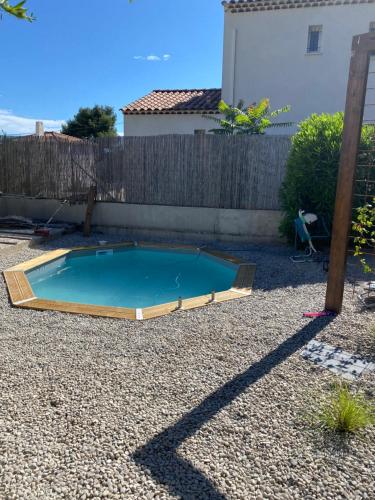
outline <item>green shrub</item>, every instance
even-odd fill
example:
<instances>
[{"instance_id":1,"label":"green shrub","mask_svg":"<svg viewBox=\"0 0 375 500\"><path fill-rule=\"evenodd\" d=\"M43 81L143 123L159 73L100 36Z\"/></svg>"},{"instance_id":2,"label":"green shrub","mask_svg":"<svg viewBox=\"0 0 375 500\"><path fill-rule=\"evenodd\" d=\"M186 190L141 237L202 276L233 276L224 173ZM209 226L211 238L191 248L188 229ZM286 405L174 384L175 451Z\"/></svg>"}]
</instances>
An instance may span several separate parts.
<instances>
[{"instance_id":1,"label":"green shrub","mask_svg":"<svg viewBox=\"0 0 375 500\"><path fill-rule=\"evenodd\" d=\"M298 210L302 209L320 214L324 216L329 225L332 221L338 166L339 162L343 128L343 113L313 115L299 124L299 130L292 140L292 147L287 164L286 176L281 189L281 203L284 214L280 229L282 234L290 239L294 232L294 220L298 214Z\"/></svg>"},{"instance_id":2,"label":"green shrub","mask_svg":"<svg viewBox=\"0 0 375 500\"><path fill-rule=\"evenodd\" d=\"M324 404L318 416L318 421L324 429L340 433L354 433L375 423L375 417L374 408L361 394L352 394L347 384L335 385L331 395Z\"/></svg>"},{"instance_id":3,"label":"green shrub","mask_svg":"<svg viewBox=\"0 0 375 500\"><path fill-rule=\"evenodd\" d=\"M333 218L337 177L342 140L343 126L343 113L330 114L313 115L299 124L299 130L292 139L292 147L287 164L286 176L281 189L281 205L284 213L280 228L281 234L291 239L294 234L294 220L297 216L300 208L324 217L330 228ZM369 149L374 132L370 127L363 128L361 148Z\"/></svg>"}]
</instances>

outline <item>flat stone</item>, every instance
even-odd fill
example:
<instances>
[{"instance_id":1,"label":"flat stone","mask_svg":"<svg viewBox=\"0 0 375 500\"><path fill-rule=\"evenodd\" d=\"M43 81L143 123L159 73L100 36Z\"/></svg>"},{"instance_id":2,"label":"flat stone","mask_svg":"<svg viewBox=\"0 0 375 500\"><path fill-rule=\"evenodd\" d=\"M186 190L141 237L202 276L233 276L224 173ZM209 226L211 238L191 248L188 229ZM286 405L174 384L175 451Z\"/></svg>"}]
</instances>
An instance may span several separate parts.
<instances>
[{"instance_id":1,"label":"flat stone","mask_svg":"<svg viewBox=\"0 0 375 500\"><path fill-rule=\"evenodd\" d=\"M302 357L324 368L328 369L334 373L348 380L354 380L362 375L366 371L371 371L375 370L375 363L371 363L357 356L336 347L312 339L305 347L301 353Z\"/></svg>"}]
</instances>

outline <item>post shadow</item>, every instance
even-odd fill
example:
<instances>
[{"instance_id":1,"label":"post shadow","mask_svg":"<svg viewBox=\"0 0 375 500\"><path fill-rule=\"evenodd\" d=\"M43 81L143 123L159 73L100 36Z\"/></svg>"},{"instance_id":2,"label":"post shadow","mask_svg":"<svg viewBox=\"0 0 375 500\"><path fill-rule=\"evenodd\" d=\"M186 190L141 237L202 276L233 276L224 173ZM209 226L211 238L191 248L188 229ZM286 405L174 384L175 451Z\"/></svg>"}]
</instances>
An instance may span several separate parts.
<instances>
[{"instance_id":1,"label":"post shadow","mask_svg":"<svg viewBox=\"0 0 375 500\"><path fill-rule=\"evenodd\" d=\"M300 349L311 340L332 321L333 317L316 318L282 343L277 348L270 352L259 361L250 366L246 371L238 375L210 395L173 425L164 430L143 446L134 452L132 456L136 463L143 468L148 470L154 480L168 487L171 493L185 499L203 499L224 500L225 496L219 492L211 481L188 461L178 456L177 449L184 441L193 435L205 424L232 402L248 388L270 372L274 368Z\"/></svg>"}]
</instances>

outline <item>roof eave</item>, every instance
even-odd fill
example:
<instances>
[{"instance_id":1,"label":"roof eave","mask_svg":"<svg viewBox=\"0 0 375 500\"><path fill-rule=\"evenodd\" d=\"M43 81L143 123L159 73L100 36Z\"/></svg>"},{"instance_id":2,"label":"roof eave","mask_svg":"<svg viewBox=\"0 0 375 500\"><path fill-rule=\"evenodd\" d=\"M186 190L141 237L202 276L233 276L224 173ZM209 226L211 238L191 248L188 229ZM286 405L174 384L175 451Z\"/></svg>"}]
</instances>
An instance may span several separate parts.
<instances>
[{"instance_id":1,"label":"roof eave","mask_svg":"<svg viewBox=\"0 0 375 500\"><path fill-rule=\"evenodd\" d=\"M185 115L194 114L192 115L201 114L220 114L219 110L133 110L128 110L125 108L121 108L120 111L125 115Z\"/></svg>"},{"instance_id":2,"label":"roof eave","mask_svg":"<svg viewBox=\"0 0 375 500\"><path fill-rule=\"evenodd\" d=\"M375 0L261 0L245 1L247 0L239 2L223 1L222 4L226 13L236 14L239 13L243 13L262 12L280 10L306 8L312 8L330 6L360 5L369 3L370 4L375 2Z\"/></svg>"}]
</instances>

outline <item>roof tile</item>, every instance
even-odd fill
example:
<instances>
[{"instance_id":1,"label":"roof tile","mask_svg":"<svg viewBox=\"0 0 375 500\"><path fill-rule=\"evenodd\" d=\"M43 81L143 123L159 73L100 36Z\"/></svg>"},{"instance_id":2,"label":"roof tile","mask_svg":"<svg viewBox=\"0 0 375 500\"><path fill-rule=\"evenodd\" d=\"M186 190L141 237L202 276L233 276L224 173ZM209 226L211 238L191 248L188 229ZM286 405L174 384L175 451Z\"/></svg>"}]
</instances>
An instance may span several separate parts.
<instances>
[{"instance_id":1,"label":"roof tile","mask_svg":"<svg viewBox=\"0 0 375 500\"><path fill-rule=\"evenodd\" d=\"M175 114L198 113L217 113L219 104L221 97L221 89L193 89L171 90L154 90L149 94L125 106L122 110L125 115L134 114Z\"/></svg>"},{"instance_id":2,"label":"roof tile","mask_svg":"<svg viewBox=\"0 0 375 500\"><path fill-rule=\"evenodd\" d=\"M253 12L288 9L303 7L309 7L343 5L374 3L375 0L225 0L221 2L226 12L234 13Z\"/></svg>"}]
</instances>

